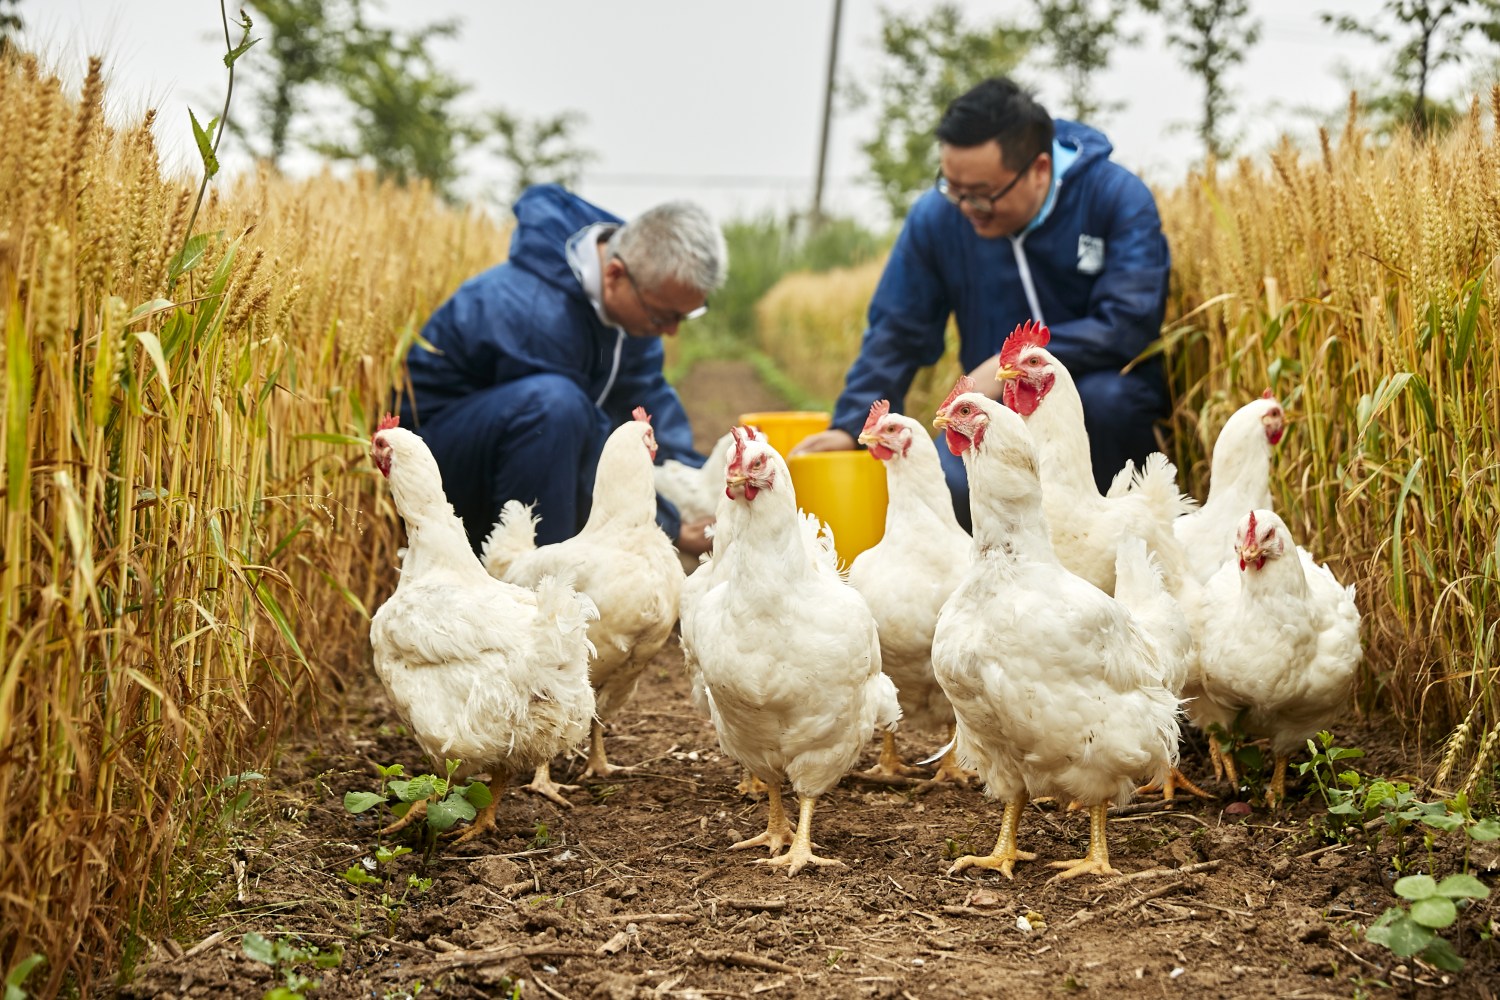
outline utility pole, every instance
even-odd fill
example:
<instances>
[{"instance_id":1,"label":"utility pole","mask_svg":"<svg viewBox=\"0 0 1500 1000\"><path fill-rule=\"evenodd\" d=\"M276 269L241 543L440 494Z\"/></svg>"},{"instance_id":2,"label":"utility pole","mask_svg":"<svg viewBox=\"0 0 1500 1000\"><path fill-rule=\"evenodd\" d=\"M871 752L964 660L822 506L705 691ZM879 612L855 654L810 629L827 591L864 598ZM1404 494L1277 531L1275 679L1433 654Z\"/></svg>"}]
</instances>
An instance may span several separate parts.
<instances>
[{"instance_id":1,"label":"utility pole","mask_svg":"<svg viewBox=\"0 0 1500 1000\"><path fill-rule=\"evenodd\" d=\"M825 182L838 54L838 50L843 0L834 0L832 29L830 39L818 159L810 222L814 229L820 227L823 220L822 203Z\"/></svg>"}]
</instances>

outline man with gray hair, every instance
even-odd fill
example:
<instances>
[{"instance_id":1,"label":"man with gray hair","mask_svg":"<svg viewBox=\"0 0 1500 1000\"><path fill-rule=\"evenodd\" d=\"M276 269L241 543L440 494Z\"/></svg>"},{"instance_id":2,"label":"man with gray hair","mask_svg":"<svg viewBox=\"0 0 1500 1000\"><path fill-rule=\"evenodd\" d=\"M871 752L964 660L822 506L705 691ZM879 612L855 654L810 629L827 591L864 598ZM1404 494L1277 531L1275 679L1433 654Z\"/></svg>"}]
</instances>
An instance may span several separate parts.
<instances>
[{"instance_id":1,"label":"man with gray hair","mask_svg":"<svg viewBox=\"0 0 1500 1000\"><path fill-rule=\"evenodd\" d=\"M680 399L664 378L662 336L674 336L682 323L705 312L708 294L723 285L728 265L723 234L699 206L677 200L653 208L627 223L554 184L529 188L512 207L517 221L507 261L468 280L432 315L406 359L410 386L400 403L402 423L423 437L438 462L446 492L477 551L507 499L536 504L538 545L573 537L588 517L598 457L605 438L640 405L651 414L660 462L670 458L697 467L706 459L693 449L691 429ZM659 497L657 522L682 551L693 556L708 549L704 521L684 524L672 503Z\"/></svg>"}]
</instances>

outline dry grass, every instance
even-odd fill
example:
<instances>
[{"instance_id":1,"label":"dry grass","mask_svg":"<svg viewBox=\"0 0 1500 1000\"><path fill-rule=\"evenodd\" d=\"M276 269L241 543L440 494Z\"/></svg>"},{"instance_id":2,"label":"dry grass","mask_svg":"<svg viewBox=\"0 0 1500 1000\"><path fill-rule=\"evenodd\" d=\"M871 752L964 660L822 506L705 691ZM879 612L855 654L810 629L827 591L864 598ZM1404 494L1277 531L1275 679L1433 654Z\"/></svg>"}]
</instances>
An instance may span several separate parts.
<instances>
[{"instance_id":1,"label":"dry grass","mask_svg":"<svg viewBox=\"0 0 1500 1000\"><path fill-rule=\"evenodd\" d=\"M112 130L102 120L100 66L94 62L80 98L71 97L30 58L0 68L0 232L0 308L4 313L3 565L0 569L0 838L0 967L39 951L50 961L27 985L46 996L68 985L85 992L137 937L164 933L193 901L189 863L216 835L223 779L268 758L280 733L363 659L368 610L389 578L397 538L359 444L387 398L404 338L457 283L504 255L504 233L485 219L447 210L424 190L380 187L367 177L290 182L263 174L211 195L199 217L203 259L174 282L168 268L185 241L195 183L162 178L147 117L134 127Z\"/></svg>"},{"instance_id":2,"label":"dry grass","mask_svg":"<svg viewBox=\"0 0 1500 1000\"><path fill-rule=\"evenodd\" d=\"M1500 358L1493 305L1500 296L1500 149L1477 104L1466 123L1448 138L1376 146L1354 120L1312 157L1283 146L1264 168L1245 161L1189 179L1159 202L1175 262L1165 347L1177 392L1174 455L1195 495L1203 496L1212 441L1232 411L1270 385L1289 406L1296 424L1275 461L1277 502L1299 540L1359 587L1369 653L1362 698L1390 706L1413 731L1428 737L1449 734L1436 780L1441 787L1489 790L1500 744L1500 707L1494 682L1500 633L1493 609L1500 606ZM822 395L836 396L864 329L864 312L879 276L879 264L825 276L798 275L782 280L762 302L759 333L766 352ZM958 371L951 351L907 400L907 412L930 414Z\"/></svg>"}]
</instances>

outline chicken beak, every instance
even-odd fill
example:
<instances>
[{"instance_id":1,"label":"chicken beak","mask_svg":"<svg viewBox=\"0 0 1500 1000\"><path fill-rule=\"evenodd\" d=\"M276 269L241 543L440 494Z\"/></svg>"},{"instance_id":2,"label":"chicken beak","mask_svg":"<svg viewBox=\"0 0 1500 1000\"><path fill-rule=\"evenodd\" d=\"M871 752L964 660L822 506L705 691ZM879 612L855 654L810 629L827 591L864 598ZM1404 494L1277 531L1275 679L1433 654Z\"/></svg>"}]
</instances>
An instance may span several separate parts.
<instances>
[{"instance_id":1,"label":"chicken beak","mask_svg":"<svg viewBox=\"0 0 1500 1000\"><path fill-rule=\"evenodd\" d=\"M880 438L878 434L871 432L862 432L857 439L857 443L867 446L880 443Z\"/></svg>"},{"instance_id":2,"label":"chicken beak","mask_svg":"<svg viewBox=\"0 0 1500 1000\"><path fill-rule=\"evenodd\" d=\"M1245 564L1253 562L1260 558L1261 554L1261 550L1258 544L1252 542L1246 544L1238 550L1242 568Z\"/></svg>"},{"instance_id":3,"label":"chicken beak","mask_svg":"<svg viewBox=\"0 0 1500 1000\"><path fill-rule=\"evenodd\" d=\"M1006 365L1002 364L998 369L995 376L996 380L1003 382L1013 380L1020 377L1021 373L1019 369Z\"/></svg>"},{"instance_id":4,"label":"chicken beak","mask_svg":"<svg viewBox=\"0 0 1500 1000\"><path fill-rule=\"evenodd\" d=\"M940 413L933 419L933 427L938 430L943 430L947 428L952 421L945 413Z\"/></svg>"}]
</instances>

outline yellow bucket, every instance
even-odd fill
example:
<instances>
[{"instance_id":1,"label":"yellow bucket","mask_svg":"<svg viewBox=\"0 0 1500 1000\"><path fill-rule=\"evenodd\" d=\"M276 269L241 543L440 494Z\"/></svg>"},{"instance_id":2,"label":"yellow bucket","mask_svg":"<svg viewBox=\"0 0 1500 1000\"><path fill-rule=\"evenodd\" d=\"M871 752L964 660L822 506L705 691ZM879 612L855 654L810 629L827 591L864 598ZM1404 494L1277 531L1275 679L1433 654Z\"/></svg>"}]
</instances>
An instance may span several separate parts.
<instances>
[{"instance_id":1,"label":"yellow bucket","mask_svg":"<svg viewBox=\"0 0 1500 1000\"><path fill-rule=\"evenodd\" d=\"M815 514L833 529L835 546L841 561L847 566L859 554L878 543L883 536L888 498L884 465L865 450L821 452L794 456L787 460L800 509Z\"/></svg>"},{"instance_id":2,"label":"yellow bucket","mask_svg":"<svg viewBox=\"0 0 1500 1000\"><path fill-rule=\"evenodd\" d=\"M771 444L784 458L792 448L806 437L829 428L831 418L829 413L814 411L766 411L740 414L739 420L741 424L758 428Z\"/></svg>"}]
</instances>

